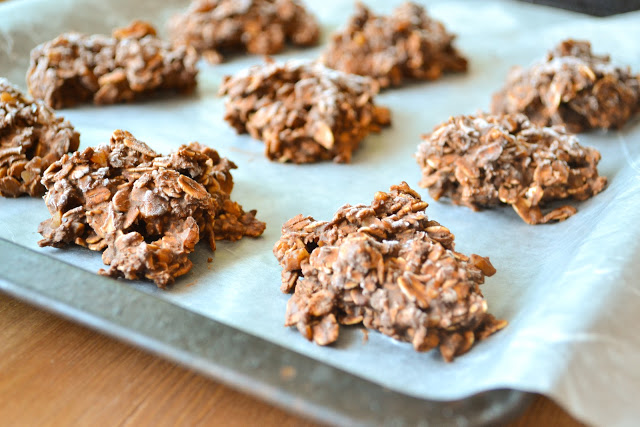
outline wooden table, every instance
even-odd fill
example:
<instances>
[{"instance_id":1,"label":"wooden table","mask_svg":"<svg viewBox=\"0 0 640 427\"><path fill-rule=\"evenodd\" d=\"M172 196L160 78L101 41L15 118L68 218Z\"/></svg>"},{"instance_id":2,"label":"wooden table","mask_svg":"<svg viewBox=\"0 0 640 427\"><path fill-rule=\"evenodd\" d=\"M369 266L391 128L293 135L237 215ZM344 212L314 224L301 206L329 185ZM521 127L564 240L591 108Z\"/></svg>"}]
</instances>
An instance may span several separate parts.
<instances>
[{"instance_id":1,"label":"wooden table","mask_svg":"<svg viewBox=\"0 0 640 427\"><path fill-rule=\"evenodd\" d=\"M165 360L33 307L0 293L0 425L146 425L163 426L204 424L208 425L312 426L316 424L248 396ZM527 411L513 426L580 426L577 422L551 401L539 396Z\"/></svg>"}]
</instances>

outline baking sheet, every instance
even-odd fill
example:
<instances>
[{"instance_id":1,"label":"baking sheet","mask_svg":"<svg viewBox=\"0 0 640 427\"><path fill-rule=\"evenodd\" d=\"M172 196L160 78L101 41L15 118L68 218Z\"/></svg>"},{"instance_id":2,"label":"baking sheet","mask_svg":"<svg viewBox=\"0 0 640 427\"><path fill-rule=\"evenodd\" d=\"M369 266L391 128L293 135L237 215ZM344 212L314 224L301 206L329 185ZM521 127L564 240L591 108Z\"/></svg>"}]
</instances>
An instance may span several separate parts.
<instances>
[{"instance_id":1,"label":"baking sheet","mask_svg":"<svg viewBox=\"0 0 640 427\"><path fill-rule=\"evenodd\" d=\"M454 401L423 400L394 391L262 339L137 290L122 281L114 281L12 243L0 238L0 255L6 264L0 264L0 291L4 292L157 354L273 404L329 425L362 426L382 425L387 426L486 426L505 425L523 412L533 399L533 394L510 389L489 390ZM20 265L20 270L9 268Z\"/></svg>"},{"instance_id":2,"label":"baking sheet","mask_svg":"<svg viewBox=\"0 0 640 427\"><path fill-rule=\"evenodd\" d=\"M452 115L486 109L492 92L500 86L511 64L529 64L565 37L590 38L596 52L611 52L614 61L640 70L640 13L598 19L533 5L498 0L481 2L428 1L429 12L458 34L457 46L468 56L471 65L469 73L449 76L436 82L415 84L379 95L378 102L391 108L394 127L367 138L349 165L321 164L300 166L271 163L262 155L262 143L236 133L222 121L223 101L215 96L221 77L261 61L258 56L238 57L218 67L201 63L198 90L194 96L99 108L88 106L60 112L81 132L81 147L105 143L115 128L127 129L162 153L194 139L212 146L237 163L233 198L248 209L258 208L258 218L268 223L262 238L220 243L211 264L205 261L212 255L204 244L192 257L195 268L168 291L159 291L150 283L131 284L137 289L397 391L427 399L457 399L484 390L506 387L548 394L583 421L600 424L633 424L640 413L633 399L640 386L640 365L635 361L640 348L640 338L633 332L640 295L638 276L640 201L640 124L637 119L619 132L581 134L581 141L602 151L601 173L609 178L609 188L593 199L577 205L579 213L562 224L526 226L509 207L476 214L465 208L432 201L425 190L416 188L421 173L412 157L421 135ZM282 327L287 296L279 293L280 269L271 251L284 221L299 213L327 220L343 203L370 203L374 193L405 180L430 203L428 214L455 232L458 251L489 256L499 272L482 286L492 313L511 322L509 327L450 364L445 364L437 352L416 354L409 344L398 343L374 332L364 344L360 328L342 328L338 344L322 348L307 342L295 331ZM172 9L187 2L167 2L168 8L158 11L157 2L67 0L51 3L35 0L23 0L0 5L0 69L0 74L23 86L29 49L69 28L90 32L105 32L138 16L162 24ZM62 250L37 248L37 224L49 215L41 199L8 200L0 199L0 236L91 271L102 267L99 254L78 248ZM325 34L341 25L353 9L349 2L307 2L322 22ZM288 51L277 59L316 56L321 49ZM400 2L368 1L376 10L386 12ZM23 13L28 7L61 18L54 20Z\"/></svg>"}]
</instances>

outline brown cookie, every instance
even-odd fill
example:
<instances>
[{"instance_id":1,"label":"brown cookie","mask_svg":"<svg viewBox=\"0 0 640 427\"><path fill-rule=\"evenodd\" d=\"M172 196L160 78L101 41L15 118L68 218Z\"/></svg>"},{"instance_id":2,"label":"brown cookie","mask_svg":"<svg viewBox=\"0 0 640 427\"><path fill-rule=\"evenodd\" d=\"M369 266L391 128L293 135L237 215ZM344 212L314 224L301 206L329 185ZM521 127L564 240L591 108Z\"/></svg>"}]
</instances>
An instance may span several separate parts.
<instances>
[{"instance_id":1,"label":"brown cookie","mask_svg":"<svg viewBox=\"0 0 640 427\"><path fill-rule=\"evenodd\" d=\"M17 197L25 195L39 197L44 194L45 188L40 182L43 174L49 165L58 160L66 153L76 151L79 145L79 135L67 120L56 116L53 110L40 101L29 100L14 86L5 79L0 78L0 196L9 197Z\"/></svg>"},{"instance_id":2,"label":"brown cookie","mask_svg":"<svg viewBox=\"0 0 640 427\"><path fill-rule=\"evenodd\" d=\"M573 206L561 206L543 215L541 208L553 201L570 199L585 200L599 193L606 186L607 178L598 175L597 166L601 156L597 150L580 145L576 136L568 132L562 127L543 127L534 125L522 113L513 115L457 116L436 127L430 135L425 135L416 155L423 177L420 185L429 189L430 195L436 200L446 196L456 204L464 205L474 210L505 204L511 205L521 218L529 224L540 224L555 220L563 220L577 212Z\"/></svg>"},{"instance_id":3,"label":"brown cookie","mask_svg":"<svg viewBox=\"0 0 640 427\"><path fill-rule=\"evenodd\" d=\"M192 264L188 257L199 240L206 238L214 251L216 239L238 240L244 236L258 237L265 230L265 224L255 219L255 210L246 213L240 205L230 199L233 182L230 170L236 168L234 163L220 156L215 150L196 143L182 146L169 156L161 156L126 131L117 130L113 134L110 144L64 156L46 171L42 182L48 189L44 199L53 218L40 223L39 232L45 237L39 242L40 246L63 247L73 243L98 251L104 251L102 258L110 270L99 272L108 276L152 280L162 289L192 268Z\"/></svg>"},{"instance_id":4,"label":"brown cookie","mask_svg":"<svg viewBox=\"0 0 640 427\"><path fill-rule=\"evenodd\" d=\"M154 28L146 22L135 21L128 27L114 30L113 37L72 33L62 34L52 41L41 44L31 52L31 63L27 76L27 81L31 94L54 108L63 108L81 103L110 104L133 100L166 90L189 92L196 86L196 71L197 53L192 49L184 46L174 47L158 38Z\"/></svg>"},{"instance_id":5,"label":"brown cookie","mask_svg":"<svg viewBox=\"0 0 640 427\"><path fill-rule=\"evenodd\" d=\"M611 64L608 56L597 56L592 53L590 43L586 41L565 40L549 53L544 61L536 63L526 70L516 66L509 74L505 86L493 96L491 109L494 114L513 113L524 113L534 123L541 126L564 125L572 132L580 132L594 128L620 128L635 114L640 110L640 77L632 74L628 68L620 68Z\"/></svg>"},{"instance_id":6,"label":"brown cookie","mask_svg":"<svg viewBox=\"0 0 640 427\"><path fill-rule=\"evenodd\" d=\"M453 46L454 35L448 33L442 23L429 17L423 7L414 3L407 2L396 8L390 16L377 16L361 3L356 4L356 11L345 29L333 35L330 46L323 55L321 61L329 67L350 73L372 77L379 83L380 87L399 86L411 79L422 80L433 80L439 78L445 72L461 72L467 70L467 61Z\"/></svg>"},{"instance_id":7,"label":"brown cookie","mask_svg":"<svg viewBox=\"0 0 640 427\"><path fill-rule=\"evenodd\" d=\"M226 76L220 89L220 94L228 96L225 118L238 133L249 132L255 139L261 139L265 144L265 154L269 159L283 162L306 163L328 160L347 164L361 140L371 132L378 132L382 127L390 124L390 110L374 105L374 97L378 90L374 80L329 69L321 65L307 62L290 61L283 64L270 62L264 65L252 67L234 76Z\"/></svg>"},{"instance_id":8,"label":"brown cookie","mask_svg":"<svg viewBox=\"0 0 640 427\"><path fill-rule=\"evenodd\" d=\"M446 362L468 351L474 344L506 326L507 321L497 320L487 312L488 307L479 287L487 276L493 275L496 271L487 258L476 255L469 257L454 251L454 236L447 228L428 218L425 212L428 204L404 182L400 185L391 187L391 193L377 192L371 205L344 206L337 211L332 221L317 221L310 217L296 216L284 224L281 237L274 247L274 254L282 266L282 292L294 293L287 305L285 326L295 326L304 337L323 346L338 340L339 324L348 325L363 324L368 328L377 330L398 340L411 342L417 351L426 351L438 346Z\"/></svg>"},{"instance_id":9,"label":"brown cookie","mask_svg":"<svg viewBox=\"0 0 640 427\"><path fill-rule=\"evenodd\" d=\"M175 44L192 46L211 63L222 62L224 54L244 51L255 54L271 55L280 52L287 41L300 46L311 46L317 43L319 35L319 26L315 19L298 0L193 0L187 11L172 18L169 25L170 37Z\"/></svg>"}]
</instances>

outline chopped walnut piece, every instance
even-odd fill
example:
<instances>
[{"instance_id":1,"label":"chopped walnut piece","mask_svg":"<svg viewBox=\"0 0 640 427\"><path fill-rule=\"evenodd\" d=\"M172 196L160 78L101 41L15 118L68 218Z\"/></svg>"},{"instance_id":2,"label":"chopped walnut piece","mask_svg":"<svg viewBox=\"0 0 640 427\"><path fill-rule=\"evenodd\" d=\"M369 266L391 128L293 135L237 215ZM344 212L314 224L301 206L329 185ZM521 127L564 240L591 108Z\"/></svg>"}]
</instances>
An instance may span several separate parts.
<instances>
[{"instance_id":1,"label":"chopped walnut piece","mask_svg":"<svg viewBox=\"0 0 640 427\"><path fill-rule=\"evenodd\" d=\"M41 182L42 175L49 165L58 160L66 153L77 150L79 143L79 135L67 120L56 116L53 110L40 101L29 100L14 86L5 79L0 77L0 196L9 197L17 197L25 195L39 197L44 194L45 189Z\"/></svg>"},{"instance_id":2,"label":"chopped walnut piece","mask_svg":"<svg viewBox=\"0 0 640 427\"><path fill-rule=\"evenodd\" d=\"M546 59L533 65L528 70L517 67L511 70L504 88L494 94L491 107L492 113L524 113L534 123L541 126L564 125L572 132L579 132L594 128L620 128L635 114L640 110L640 76L632 75L629 68L620 68L612 65L608 56L599 56L592 54L590 42L585 41L565 40L547 55Z\"/></svg>"},{"instance_id":3,"label":"chopped walnut piece","mask_svg":"<svg viewBox=\"0 0 640 427\"><path fill-rule=\"evenodd\" d=\"M454 35L448 33L442 23L429 17L423 7L414 3L406 2L398 7L390 16L377 16L361 3L357 3L356 12L345 29L334 34L330 46L320 59L325 65L342 71L371 77L377 80L380 87L399 86L409 79L428 80L438 79L445 72L462 72L467 70L467 61L453 46Z\"/></svg>"},{"instance_id":4,"label":"chopped walnut piece","mask_svg":"<svg viewBox=\"0 0 640 427\"><path fill-rule=\"evenodd\" d=\"M44 237L38 245L60 247L74 243L98 251L104 251L102 258L109 270L101 270L100 274L131 279L151 279L162 289L192 268L192 264L188 257L200 239L207 238L211 248L215 251L215 239L237 240L245 236L257 237L263 233L265 224L255 219L256 210L245 212L240 205L230 200L233 182L230 170L237 167L234 163L220 156L215 150L196 143L182 146L169 156L160 156L128 132L117 130L112 135L110 144L64 156L48 168L42 180L47 189L45 200L52 217L40 224L39 231Z\"/></svg>"},{"instance_id":5,"label":"chopped walnut piece","mask_svg":"<svg viewBox=\"0 0 640 427\"><path fill-rule=\"evenodd\" d=\"M597 165L601 157L597 150L580 145L576 136L566 131L563 126L543 127L533 125L522 113L513 115L457 116L436 127L430 135L423 136L424 141L419 146L416 156L423 175L420 185L429 189L430 195L436 200L447 196L456 204L467 206L475 211L503 203L511 205L521 218L529 224L538 224L565 219L577 212L572 206L557 207L544 215L541 208L550 202L563 199L585 200L597 194L604 189L608 179L598 175Z\"/></svg>"},{"instance_id":6,"label":"chopped walnut piece","mask_svg":"<svg viewBox=\"0 0 640 427\"><path fill-rule=\"evenodd\" d=\"M92 101L96 104L110 104L137 99L163 90L192 91L196 84L196 70L197 54L193 49L184 46L174 47L158 38L154 28L146 22L134 21L128 27L114 30L113 37L72 33L62 34L52 41L37 46L31 53L31 63L27 76L27 81L31 94L54 108L62 108Z\"/></svg>"},{"instance_id":7,"label":"chopped walnut piece","mask_svg":"<svg viewBox=\"0 0 640 427\"><path fill-rule=\"evenodd\" d=\"M368 78L329 69L319 64L295 61L290 61L283 64L269 62L261 66L254 66L235 75L225 77L219 95L227 95L225 120L239 133L248 132L255 138L265 142L265 154L269 159L283 162L306 163L332 159L336 162L350 163L352 153L367 134L380 131L381 127L390 125L390 110L374 104L374 97L378 90L374 81Z\"/></svg>"},{"instance_id":8,"label":"chopped walnut piece","mask_svg":"<svg viewBox=\"0 0 640 427\"><path fill-rule=\"evenodd\" d=\"M298 0L194 0L186 12L174 16L169 23L170 36L174 44L192 46L211 63L221 63L225 53L246 51L250 53L268 55L280 52L287 41L302 46L316 45L319 37L319 26L315 19Z\"/></svg>"},{"instance_id":9,"label":"chopped walnut piece","mask_svg":"<svg viewBox=\"0 0 640 427\"><path fill-rule=\"evenodd\" d=\"M362 323L368 328L377 330L398 340L411 342L417 351L426 351L438 346L446 362L468 351L474 343L505 327L507 323L487 313L488 306L479 288L485 277L496 273L488 259L473 254L471 258L454 251L454 237L448 229L429 219L425 212L428 204L404 182L400 185L391 187L391 193L377 192L371 205L345 205L337 211L332 221L317 221L310 217L296 216L284 224L281 237L274 247L274 254L282 266L282 292L294 293L287 305L285 326L295 326L304 337L321 345L330 344L338 338L339 324L352 325Z\"/></svg>"}]
</instances>

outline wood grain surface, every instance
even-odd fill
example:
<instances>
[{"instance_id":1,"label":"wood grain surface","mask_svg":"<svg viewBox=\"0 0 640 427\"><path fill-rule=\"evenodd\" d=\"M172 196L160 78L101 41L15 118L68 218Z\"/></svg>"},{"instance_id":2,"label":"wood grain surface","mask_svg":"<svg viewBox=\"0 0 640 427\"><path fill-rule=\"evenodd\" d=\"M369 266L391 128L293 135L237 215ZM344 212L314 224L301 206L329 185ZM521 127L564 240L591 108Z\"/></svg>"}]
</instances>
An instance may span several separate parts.
<instances>
[{"instance_id":1,"label":"wood grain surface","mask_svg":"<svg viewBox=\"0 0 640 427\"><path fill-rule=\"evenodd\" d=\"M0 424L9 426L134 425L172 426L176 425L289 426L313 426L317 424L240 393L187 369L31 306L0 293ZM511 426L577 426L581 425L551 401L539 396L527 411Z\"/></svg>"}]
</instances>

